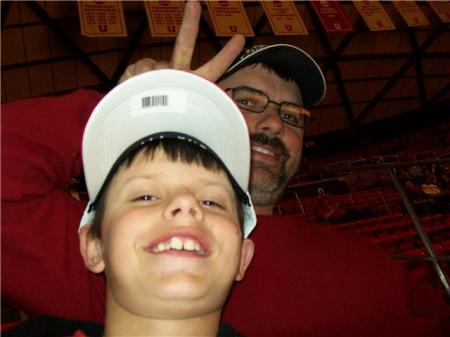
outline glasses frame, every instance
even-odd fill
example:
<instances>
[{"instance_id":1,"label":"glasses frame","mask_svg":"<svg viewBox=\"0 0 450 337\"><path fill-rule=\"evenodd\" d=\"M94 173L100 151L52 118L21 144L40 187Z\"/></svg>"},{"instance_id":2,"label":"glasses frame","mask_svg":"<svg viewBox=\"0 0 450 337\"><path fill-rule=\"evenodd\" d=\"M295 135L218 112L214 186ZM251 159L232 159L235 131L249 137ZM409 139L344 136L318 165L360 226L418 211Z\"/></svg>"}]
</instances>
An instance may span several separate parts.
<instances>
[{"instance_id":1,"label":"glasses frame","mask_svg":"<svg viewBox=\"0 0 450 337\"><path fill-rule=\"evenodd\" d=\"M298 104L286 101L281 102L279 103L271 100L268 95L264 92L254 88L246 86L239 86L237 87L224 89L225 92L231 92L231 97L232 99L235 91L240 89L244 89L248 90L253 91L261 95L266 97L268 103L260 110L250 109L246 107L242 106L235 102L241 110L242 109L256 113L263 113L271 103L278 106L278 110L277 110L280 120L284 123L297 128L304 129L308 127L314 119L311 115L310 111L304 107ZM293 105L307 112L304 119L304 125L302 126L295 124L291 123L288 121L282 118L282 112L281 110L283 105L287 104Z\"/></svg>"}]
</instances>

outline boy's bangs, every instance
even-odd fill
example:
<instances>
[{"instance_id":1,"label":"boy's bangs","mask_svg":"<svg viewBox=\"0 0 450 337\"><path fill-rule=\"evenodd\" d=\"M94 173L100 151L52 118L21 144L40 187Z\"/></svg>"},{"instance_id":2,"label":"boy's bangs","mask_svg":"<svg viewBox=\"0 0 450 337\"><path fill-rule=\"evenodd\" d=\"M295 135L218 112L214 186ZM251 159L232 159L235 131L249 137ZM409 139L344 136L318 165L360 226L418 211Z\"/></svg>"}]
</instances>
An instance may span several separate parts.
<instances>
[{"instance_id":1,"label":"boy's bangs","mask_svg":"<svg viewBox=\"0 0 450 337\"><path fill-rule=\"evenodd\" d=\"M189 164L196 164L210 170L217 172L224 170L217 160L213 157L211 153L193 144L175 139L166 139L162 140L156 140L141 148L138 148L131 152L124 164L127 167L131 166L138 156L144 159L153 160L156 152L161 150L171 162L179 162Z\"/></svg>"}]
</instances>

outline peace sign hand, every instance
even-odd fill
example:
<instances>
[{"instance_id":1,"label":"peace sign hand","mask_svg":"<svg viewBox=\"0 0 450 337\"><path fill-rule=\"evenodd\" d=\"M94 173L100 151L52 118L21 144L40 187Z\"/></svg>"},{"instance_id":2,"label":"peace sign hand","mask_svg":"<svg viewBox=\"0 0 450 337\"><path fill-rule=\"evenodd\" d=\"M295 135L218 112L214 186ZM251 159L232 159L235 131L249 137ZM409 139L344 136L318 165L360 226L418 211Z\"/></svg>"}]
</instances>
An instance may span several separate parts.
<instances>
[{"instance_id":1,"label":"peace sign hand","mask_svg":"<svg viewBox=\"0 0 450 337\"><path fill-rule=\"evenodd\" d=\"M164 68L171 68L192 72L213 82L217 81L228 68L243 49L245 42L243 35L235 35L229 40L219 53L214 56L211 60L195 70L190 68L196 40L198 33L201 14L201 5L196 1L188 1L186 5L180 29L176 39L174 48L170 62L164 61L158 61L148 58L141 59L128 67L120 79L119 83L144 72Z\"/></svg>"}]
</instances>

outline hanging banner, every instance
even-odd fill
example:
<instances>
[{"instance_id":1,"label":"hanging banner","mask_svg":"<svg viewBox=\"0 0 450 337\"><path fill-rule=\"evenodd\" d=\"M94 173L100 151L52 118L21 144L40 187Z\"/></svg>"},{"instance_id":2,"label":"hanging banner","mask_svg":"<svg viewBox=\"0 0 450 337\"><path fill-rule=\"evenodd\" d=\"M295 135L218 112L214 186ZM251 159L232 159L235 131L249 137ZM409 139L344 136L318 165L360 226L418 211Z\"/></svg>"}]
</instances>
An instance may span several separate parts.
<instances>
[{"instance_id":1,"label":"hanging banner","mask_svg":"<svg viewBox=\"0 0 450 337\"><path fill-rule=\"evenodd\" d=\"M374 31L391 30L397 29L394 24L388 15L381 3L377 1L373 0L371 1L353 1L354 5L364 20L370 31Z\"/></svg>"},{"instance_id":2,"label":"hanging banner","mask_svg":"<svg viewBox=\"0 0 450 337\"><path fill-rule=\"evenodd\" d=\"M449 23L450 21L450 2L448 1L428 1L429 5L431 6L433 10L439 18L443 23Z\"/></svg>"},{"instance_id":3,"label":"hanging banner","mask_svg":"<svg viewBox=\"0 0 450 337\"><path fill-rule=\"evenodd\" d=\"M90 37L126 37L127 33L123 10L121 2L115 1L84 1L77 1L79 14L81 30L82 35Z\"/></svg>"},{"instance_id":4,"label":"hanging banner","mask_svg":"<svg viewBox=\"0 0 450 337\"><path fill-rule=\"evenodd\" d=\"M261 1L261 4L269 21L273 31L275 35L309 35L306 27L298 12L296 7L293 1Z\"/></svg>"},{"instance_id":5,"label":"hanging banner","mask_svg":"<svg viewBox=\"0 0 450 337\"><path fill-rule=\"evenodd\" d=\"M181 25L184 9L181 1L144 1L145 8L150 27L152 37L176 37L177 34Z\"/></svg>"},{"instance_id":6,"label":"hanging banner","mask_svg":"<svg viewBox=\"0 0 450 337\"><path fill-rule=\"evenodd\" d=\"M353 28L351 24L342 9L339 3L335 1L312 1L311 3L325 30L330 33L335 32L352 32Z\"/></svg>"},{"instance_id":7,"label":"hanging banner","mask_svg":"<svg viewBox=\"0 0 450 337\"><path fill-rule=\"evenodd\" d=\"M420 9L418 5L413 1L393 1L392 3L396 9L400 14L405 22L407 26L412 27L421 26L425 26L429 25L429 21Z\"/></svg>"},{"instance_id":8,"label":"hanging banner","mask_svg":"<svg viewBox=\"0 0 450 337\"><path fill-rule=\"evenodd\" d=\"M205 1L212 19L215 32L217 36L232 36L236 34L241 34L248 37L253 37L254 33L241 1Z\"/></svg>"}]
</instances>

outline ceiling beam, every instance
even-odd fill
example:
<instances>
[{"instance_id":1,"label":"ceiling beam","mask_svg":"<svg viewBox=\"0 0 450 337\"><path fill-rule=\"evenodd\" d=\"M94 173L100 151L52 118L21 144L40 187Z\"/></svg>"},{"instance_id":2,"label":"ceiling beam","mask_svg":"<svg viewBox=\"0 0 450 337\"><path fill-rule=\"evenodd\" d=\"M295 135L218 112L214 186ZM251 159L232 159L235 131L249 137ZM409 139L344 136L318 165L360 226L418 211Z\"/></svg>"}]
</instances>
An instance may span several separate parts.
<instances>
[{"instance_id":1,"label":"ceiling beam","mask_svg":"<svg viewBox=\"0 0 450 337\"><path fill-rule=\"evenodd\" d=\"M421 102L421 106L423 106L427 98L424 77L423 67L421 53L419 52L419 48L417 39L415 31L411 28L408 33L412 51L415 56L414 60L415 62L415 69L417 89Z\"/></svg>"},{"instance_id":2,"label":"ceiling beam","mask_svg":"<svg viewBox=\"0 0 450 337\"><path fill-rule=\"evenodd\" d=\"M260 18L253 29L254 31L254 35L256 36L246 39L247 42L246 45L251 46L253 46L255 41L255 37L256 37L260 35L262 30L267 23L268 21L266 15L262 14Z\"/></svg>"},{"instance_id":3,"label":"ceiling beam","mask_svg":"<svg viewBox=\"0 0 450 337\"><path fill-rule=\"evenodd\" d=\"M360 77L356 77L344 79L344 84L351 83L355 83L373 81L383 81L389 80L392 76L388 76L384 75L386 76L378 76ZM431 75L426 75L425 79L442 79L449 80L450 78L450 74L433 74ZM416 78L415 74L411 74L413 75L405 75L404 74L403 79L414 79ZM330 80L326 82L329 84L334 84L337 82L334 80Z\"/></svg>"},{"instance_id":4,"label":"ceiling beam","mask_svg":"<svg viewBox=\"0 0 450 337\"><path fill-rule=\"evenodd\" d=\"M383 99L383 102L392 102L411 101L418 100L420 99L416 96L403 96L399 97L387 97ZM341 102L337 102L335 103L323 103L321 104L317 107L311 108L311 111L314 111L314 109L328 108L333 107L342 107L342 103ZM363 100L358 100L352 101L353 106L354 105L361 104L366 104L370 102L370 100L362 99Z\"/></svg>"},{"instance_id":5,"label":"ceiling beam","mask_svg":"<svg viewBox=\"0 0 450 337\"><path fill-rule=\"evenodd\" d=\"M389 53L381 54L383 53L365 54L356 54L358 55L352 54L342 55L338 56L338 62L355 61L362 61L383 60L387 60L406 59L413 58L417 55L411 52L404 52L402 53ZM424 55L422 55L422 59L434 59L439 58L446 59L450 58L450 52L431 52Z\"/></svg>"},{"instance_id":6,"label":"ceiling beam","mask_svg":"<svg viewBox=\"0 0 450 337\"><path fill-rule=\"evenodd\" d=\"M356 120L361 123L378 104L382 99L409 69L415 62L415 57L411 57L413 58L408 59L392 77L380 90L358 116ZM417 49L417 53L420 55L425 52L428 47L447 29L447 24L441 24L434 32L430 34L421 46Z\"/></svg>"},{"instance_id":7,"label":"ceiling beam","mask_svg":"<svg viewBox=\"0 0 450 337\"><path fill-rule=\"evenodd\" d=\"M311 4L309 3L307 8L309 12L315 26L318 32L318 36L327 55L328 60L328 64L330 64L331 69L336 80L336 83L346 115L348 123L352 129L357 129L357 122L353 113L349 98L345 87L342 78L337 61L333 49L326 33L316 13L313 9Z\"/></svg>"},{"instance_id":8,"label":"ceiling beam","mask_svg":"<svg viewBox=\"0 0 450 337\"><path fill-rule=\"evenodd\" d=\"M118 64L117 65L111 80L112 84L114 85L117 83L129 64L133 54L137 49L142 38L148 26L148 20L145 14L141 19L135 31L130 39Z\"/></svg>"},{"instance_id":9,"label":"ceiling beam","mask_svg":"<svg viewBox=\"0 0 450 337\"><path fill-rule=\"evenodd\" d=\"M37 1L27 1L23 3L25 4L41 19L48 25L53 32L60 37L66 46L68 46L76 56L78 58L96 75L100 82L109 83L111 80L84 52L73 40L61 27L38 3Z\"/></svg>"},{"instance_id":10,"label":"ceiling beam","mask_svg":"<svg viewBox=\"0 0 450 337\"><path fill-rule=\"evenodd\" d=\"M442 97L446 95L450 90L450 83L447 83L440 89L431 97L428 100L425 104L427 105L435 103L438 100Z\"/></svg>"},{"instance_id":11,"label":"ceiling beam","mask_svg":"<svg viewBox=\"0 0 450 337\"><path fill-rule=\"evenodd\" d=\"M215 33L210 26L206 20L203 14L201 14L200 21L199 31L205 33L208 41L210 41L216 53L220 52L220 51L223 47L223 46L219 39L216 37ZM204 7L202 4L202 8Z\"/></svg>"},{"instance_id":12,"label":"ceiling beam","mask_svg":"<svg viewBox=\"0 0 450 337\"><path fill-rule=\"evenodd\" d=\"M333 53L335 59L340 59L342 53L345 49L350 43L356 35L358 31L362 29L363 25L363 19L359 18L357 22L355 24L354 31L352 32L347 33L342 39L336 48ZM324 74L325 76L331 68L332 67L331 62L327 62L324 66L322 70Z\"/></svg>"},{"instance_id":13,"label":"ceiling beam","mask_svg":"<svg viewBox=\"0 0 450 337\"><path fill-rule=\"evenodd\" d=\"M0 2L1 14L1 28L3 29L5 25L10 9L11 9L12 1L2 1Z\"/></svg>"},{"instance_id":14,"label":"ceiling beam","mask_svg":"<svg viewBox=\"0 0 450 337\"><path fill-rule=\"evenodd\" d=\"M338 56L338 61L341 62L362 61L379 60L407 59L414 57L414 53L398 53L394 54L349 55ZM5 65L1 65L1 70L8 70L35 65L45 64L74 59L73 55L66 55L62 56L57 56L51 57L41 60L37 60L13 63ZM124 47L116 47L93 51L85 52L86 56L95 56L124 51ZM432 53L427 53L422 56L422 60L429 59L450 59L450 52L430 52ZM150 47L156 47L173 46L173 41L164 41L160 42L144 43L139 45L138 49L144 49ZM320 63L326 63L328 66L327 57L315 57L315 60ZM198 38L197 41L209 41L211 38ZM227 39L223 38L220 40L224 41ZM445 75L445 72L444 72L439 75ZM448 74L450 77L450 70Z\"/></svg>"}]
</instances>

